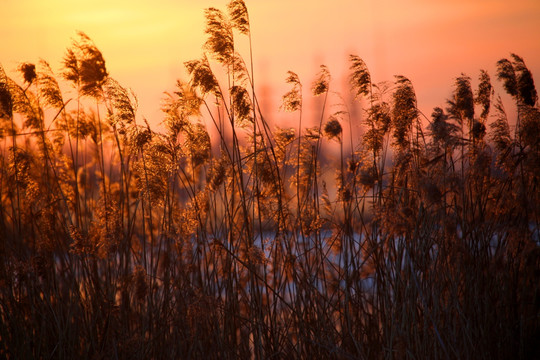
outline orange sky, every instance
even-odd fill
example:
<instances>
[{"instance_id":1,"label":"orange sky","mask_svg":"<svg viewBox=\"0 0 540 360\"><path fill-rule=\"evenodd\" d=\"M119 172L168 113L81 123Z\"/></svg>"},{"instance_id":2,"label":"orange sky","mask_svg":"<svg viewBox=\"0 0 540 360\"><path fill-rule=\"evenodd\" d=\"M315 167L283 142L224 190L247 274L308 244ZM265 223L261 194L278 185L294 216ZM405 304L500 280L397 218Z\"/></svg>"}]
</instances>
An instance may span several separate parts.
<instances>
[{"instance_id":1,"label":"orange sky","mask_svg":"<svg viewBox=\"0 0 540 360\"><path fill-rule=\"evenodd\" d=\"M348 69L347 56L351 52L363 58L370 69L374 81L393 80L392 74L401 74L411 78L416 89L420 108L429 115L433 106L443 105L452 90L453 79L463 72L476 79L480 68L488 70L494 81L496 61L514 52L524 57L536 80L540 84L540 0L335 0L331 1L279 0L246 0L250 15L254 50L255 71L259 86L270 89L269 108L277 111L282 93L288 88L283 83L288 69L299 73L307 92L320 64L326 64L333 75L334 89L340 90ZM183 76L182 62L200 57L204 40L204 9L213 6L224 10L227 0L94 0L90 1L70 0L0 0L0 62L8 72L14 70L20 62L34 62L41 58L47 60L54 69L59 69L61 60L77 30L83 31L92 38L104 55L109 73L123 85L132 88L139 98L139 115L156 124L161 120L159 104L163 91L171 90L176 78Z\"/></svg>"}]
</instances>

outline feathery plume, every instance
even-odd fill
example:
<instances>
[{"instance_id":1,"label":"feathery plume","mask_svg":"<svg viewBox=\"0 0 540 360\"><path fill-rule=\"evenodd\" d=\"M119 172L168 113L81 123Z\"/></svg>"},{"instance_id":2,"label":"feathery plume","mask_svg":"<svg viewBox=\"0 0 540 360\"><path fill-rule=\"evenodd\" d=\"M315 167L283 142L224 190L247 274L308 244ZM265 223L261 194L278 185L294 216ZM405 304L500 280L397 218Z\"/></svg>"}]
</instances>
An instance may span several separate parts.
<instances>
[{"instance_id":1,"label":"feathery plume","mask_svg":"<svg viewBox=\"0 0 540 360\"><path fill-rule=\"evenodd\" d=\"M187 83L178 80L176 85L178 89L174 92L178 97L178 103L180 107L181 111L184 116L193 116L198 117L200 114L200 107L202 103L202 98L198 97L194 89Z\"/></svg>"},{"instance_id":2,"label":"feathery plume","mask_svg":"<svg viewBox=\"0 0 540 360\"><path fill-rule=\"evenodd\" d=\"M314 96L318 96L325 93L329 91L329 85L331 77L327 67L325 65L321 65L319 73L316 80L315 81L312 86L312 92Z\"/></svg>"},{"instance_id":3,"label":"feathery plume","mask_svg":"<svg viewBox=\"0 0 540 360\"><path fill-rule=\"evenodd\" d=\"M288 112L294 112L301 109L302 105L302 86L297 74L291 71L288 71L288 75L286 79L286 83L294 85L292 89L284 95L283 95L281 108Z\"/></svg>"},{"instance_id":4,"label":"feathery plume","mask_svg":"<svg viewBox=\"0 0 540 360\"><path fill-rule=\"evenodd\" d=\"M517 80L513 65L508 59L502 59L497 62L497 78L503 82L503 86L507 93L514 97L518 96L517 84Z\"/></svg>"},{"instance_id":5,"label":"feathery plume","mask_svg":"<svg viewBox=\"0 0 540 360\"><path fill-rule=\"evenodd\" d=\"M357 98L361 96L368 96L371 91L371 78L370 73L364 61L359 57L355 55L348 55L351 63L350 69L352 72L350 82Z\"/></svg>"},{"instance_id":6,"label":"feathery plume","mask_svg":"<svg viewBox=\"0 0 540 360\"><path fill-rule=\"evenodd\" d=\"M323 130L325 135L330 139L334 139L334 138L340 141L342 132L342 127L340 123L334 115L332 115L329 120L325 125Z\"/></svg>"},{"instance_id":7,"label":"feathery plume","mask_svg":"<svg viewBox=\"0 0 540 360\"><path fill-rule=\"evenodd\" d=\"M204 96L210 93L220 96L219 85L211 69L207 58L204 57L200 60L194 60L185 62L184 64L191 78L190 85L194 87L198 87L203 97Z\"/></svg>"},{"instance_id":8,"label":"feathery plume","mask_svg":"<svg viewBox=\"0 0 540 360\"><path fill-rule=\"evenodd\" d=\"M211 148L211 143L210 138L205 126L201 123L196 123L189 128L187 132L187 148L192 162L195 167L199 166L205 163L210 158Z\"/></svg>"},{"instance_id":9,"label":"feathery plume","mask_svg":"<svg viewBox=\"0 0 540 360\"><path fill-rule=\"evenodd\" d=\"M11 91L10 93L8 78L5 74L3 67L0 64L0 119L11 119L13 114L13 101Z\"/></svg>"},{"instance_id":10,"label":"feathery plume","mask_svg":"<svg viewBox=\"0 0 540 360\"><path fill-rule=\"evenodd\" d=\"M188 83L178 80L177 83L177 90L172 94L165 92L166 97L163 101L161 110L165 113L164 123L167 127L169 136L173 139L189 125L189 118L192 117L199 118L200 114L200 108L203 101L197 94L194 88Z\"/></svg>"},{"instance_id":11,"label":"feathery plume","mask_svg":"<svg viewBox=\"0 0 540 360\"><path fill-rule=\"evenodd\" d=\"M64 102L62 96L59 85L48 63L44 60L40 60L38 64L37 82L38 84L38 93L41 98L45 99L45 103L49 106L53 108L61 108L64 106Z\"/></svg>"},{"instance_id":12,"label":"feathery plume","mask_svg":"<svg viewBox=\"0 0 540 360\"><path fill-rule=\"evenodd\" d=\"M534 106L538 98L537 93L532 75L530 71L526 66L523 59L519 56L515 54L511 54L513 61L514 68L517 73L517 89L518 95L520 99L525 105Z\"/></svg>"},{"instance_id":13,"label":"feathery plume","mask_svg":"<svg viewBox=\"0 0 540 360\"><path fill-rule=\"evenodd\" d=\"M23 76L24 82L28 84L29 85L33 83L36 78L36 67L34 64L28 63L23 63L19 66L19 70Z\"/></svg>"},{"instance_id":14,"label":"feathery plume","mask_svg":"<svg viewBox=\"0 0 540 360\"><path fill-rule=\"evenodd\" d=\"M482 111L480 117L483 119L487 119L488 114L490 109L491 97L493 93L493 89L491 83L489 75L486 70L481 70L479 78L480 83L479 84L474 101L477 104L481 105Z\"/></svg>"},{"instance_id":15,"label":"feathery plume","mask_svg":"<svg viewBox=\"0 0 540 360\"><path fill-rule=\"evenodd\" d=\"M432 117L432 121L428 127L434 144L438 147L445 146L452 146L457 141L456 134L459 129L455 124L448 122L449 118L447 114L445 114L443 109L439 107L435 107L431 116Z\"/></svg>"},{"instance_id":16,"label":"feathery plume","mask_svg":"<svg viewBox=\"0 0 540 360\"><path fill-rule=\"evenodd\" d=\"M72 47L68 49L64 59L64 71L63 75L66 80L73 82L76 87L80 87L80 91L84 95L92 97L99 97L101 88L107 79L108 75L105 65L105 61L101 53L89 37L82 32L78 32L79 40L73 42Z\"/></svg>"},{"instance_id":17,"label":"feathery plume","mask_svg":"<svg viewBox=\"0 0 540 360\"><path fill-rule=\"evenodd\" d=\"M236 116L235 119L237 123L241 126L247 126L253 123L252 110L252 105L250 97L248 91L244 87L236 85L230 88L230 93L232 100L232 104L233 110Z\"/></svg>"},{"instance_id":18,"label":"feathery plume","mask_svg":"<svg viewBox=\"0 0 540 360\"><path fill-rule=\"evenodd\" d=\"M274 132L274 138L276 146L276 158L280 163L284 161L286 157L287 151L287 146L293 142L296 138L295 133L295 129L291 128L281 128L277 127Z\"/></svg>"},{"instance_id":19,"label":"feathery plume","mask_svg":"<svg viewBox=\"0 0 540 360\"><path fill-rule=\"evenodd\" d=\"M450 106L448 110L450 114L460 122L460 123L466 120L468 124L472 124L472 121L474 117L474 98L469 77L463 74L461 76L456 78L455 85L455 90L453 96L453 100L448 102Z\"/></svg>"},{"instance_id":20,"label":"feathery plume","mask_svg":"<svg viewBox=\"0 0 540 360\"><path fill-rule=\"evenodd\" d=\"M104 84L105 95L110 104L109 113L109 119L110 125L123 127L128 124L134 123L135 119L136 105L134 105L135 101L132 101L133 94L130 95L127 89L123 88L117 81L109 77Z\"/></svg>"},{"instance_id":21,"label":"feathery plume","mask_svg":"<svg viewBox=\"0 0 540 360\"><path fill-rule=\"evenodd\" d=\"M231 0L227 6L232 25L242 34L249 34L249 20L248 11L246 6L243 0Z\"/></svg>"},{"instance_id":22,"label":"feathery plume","mask_svg":"<svg viewBox=\"0 0 540 360\"><path fill-rule=\"evenodd\" d=\"M23 116L24 120L24 127L29 127L36 130L42 130L43 126L43 109L39 107L35 95L31 92L25 90L12 80L8 78L9 91L11 94L13 112L17 113Z\"/></svg>"},{"instance_id":23,"label":"feathery plume","mask_svg":"<svg viewBox=\"0 0 540 360\"><path fill-rule=\"evenodd\" d=\"M397 87L393 94L392 124L394 129L393 136L398 147L403 150L409 145L409 141L408 137L414 120L417 116L416 97L412 84L408 78L398 75L396 78L396 83Z\"/></svg>"},{"instance_id":24,"label":"feathery plume","mask_svg":"<svg viewBox=\"0 0 540 360\"><path fill-rule=\"evenodd\" d=\"M367 119L366 117L367 130L363 136L363 142L367 150L377 153L382 149L384 137L391 129L391 110L389 104L383 101L376 102L367 111Z\"/></svg>"},{"instance_id":25,"label":"feathery plume","mask_svg":"<svg viewBox=\"0 0 540 360\"><path fill-rule=\"evenodd\" d=\"M208 50L215 59L221 63L227 64L231 62L234 54L234 48L233 35L231 25L227 20L221 10L212 7L205 10L206 26L205 33L208 34L208 38L203 47Z\"/></svg>"},{"instance_id":26,"label":"feathery plume","mask_svg":"<svg viewBox=\"0 0 540 360\"><path fill-rule=\"evenodd\" d=\"M508 156L511 152L512 146L513 141L510 132L510 128L508 122L507 116L503 106L502 99L498 96L494 105L496 112L496 120L491 124L492 134L491 136L498 154L498 160L499 164L504 163Z\"/></svg>"}]
</instances>

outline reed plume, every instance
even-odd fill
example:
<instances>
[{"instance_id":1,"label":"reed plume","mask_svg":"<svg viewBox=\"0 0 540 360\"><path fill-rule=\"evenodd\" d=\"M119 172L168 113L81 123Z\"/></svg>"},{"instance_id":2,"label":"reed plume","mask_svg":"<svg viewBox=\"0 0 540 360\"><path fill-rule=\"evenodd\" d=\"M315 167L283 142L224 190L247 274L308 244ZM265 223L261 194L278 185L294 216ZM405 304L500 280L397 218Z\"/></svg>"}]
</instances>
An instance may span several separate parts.
<instances>
[{"instance_id":1,"label":"reed plume","mask_svg":"<svg viewBox=\"0 0 540 360\"><path fill-rule=\"evenodd\" d=\"M411 80L397 75L394 82L375 81L361 57L349 56L349 89L342 95L331 91L330 68L321 66L310 87L318 124L302 125L306 103L299 75L289 70L285 80L289 89L282 98L281 110L294 113L297 124L278 127L268 121L255 88L249 18L245 1L231 0L225 12L212 8L205 11L207 40L200 59L184 62L189 78L170 82L175 87L163 97L162 132L152 127L160 120L139 118L136 95L108 74L103 55L88 36L80 32L66 52L58 79L47 62L22 63L13 79L0 70L0 358L222 358L361 359L538 358L539 229L540 115L532 73L518 55L498 61L496 79L515 101L505 105L486 71L481 70L475 92L470 78L462 73L453 82L447 108L435 107L429 119L422 115ZM250 41L249 62L245 63L234 38L240 34ZM73 89L62 93L65 83Z\"/></svg>"}]
</instances>

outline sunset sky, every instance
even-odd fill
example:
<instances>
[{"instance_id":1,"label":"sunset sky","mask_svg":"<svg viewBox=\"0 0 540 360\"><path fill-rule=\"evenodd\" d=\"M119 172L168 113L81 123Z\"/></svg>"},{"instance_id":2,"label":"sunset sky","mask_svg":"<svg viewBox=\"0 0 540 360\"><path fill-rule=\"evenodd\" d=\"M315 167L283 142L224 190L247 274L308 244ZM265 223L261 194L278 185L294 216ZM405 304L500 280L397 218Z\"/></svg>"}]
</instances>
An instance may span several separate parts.
<instances>
[{"instance_id":1,"label":"sunset sky","mask_svg":"<svg viewBox=\"0 0 540 360\"><path fill-rule=\"evenodd\" d=\"M347 55L353 53L363 58L369 67L374 81L392 80L395 74L405 75L413 81L421 110L430 113L433 106L442 105L450 94L454 78L464 72L476 81L480 69L487 70L495 80L495 62L513 52L522 55L538 83L540 78L540 0L409 0L336 0L332 1L246 0L250 16L253 42L255 74L258 86L266 88L270 109L278 110L287 70L297 71L307 90L321 64L326 64L333 75L334 89L340 90L348 71ZM0 0L0 62L11 76L20 62L35 62L40 58L47 60L56 71L66 50L79 29L91 37L104 55L109 74L125 86L132 88L139 98L139 114L154 123L161 121L159 106L164 91L172 89L176 79L184 76L182 62L198 58L202 53L201 45L204 41L204 9L211 6L225 10L226 0L161 0L145 1L135 0L50 0L46 1Z\"/></svg>"}]
</instances>

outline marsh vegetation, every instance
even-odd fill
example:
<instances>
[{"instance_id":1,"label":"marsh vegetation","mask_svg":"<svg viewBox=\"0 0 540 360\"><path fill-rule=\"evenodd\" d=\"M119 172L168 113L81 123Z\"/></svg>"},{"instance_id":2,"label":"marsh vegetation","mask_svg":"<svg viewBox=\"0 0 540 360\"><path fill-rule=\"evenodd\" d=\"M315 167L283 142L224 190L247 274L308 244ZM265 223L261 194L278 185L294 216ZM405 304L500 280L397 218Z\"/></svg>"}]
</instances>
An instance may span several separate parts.
<instances>
[{"instance_id":1,"label":"marsh vegetation","mask_svg":"<svg viewBox=\"0 0 540 360\"><path fill-rule=\"evenodd\" d=\"M237 39L251 43L248 13L242 0L232 0L226 10L206 9L206 40L203 57L184 63L189 76L164 97L162 133L137 118L137 98L108 73L103 55L89 37L81 32L66 52L61 72L56 75L45 61L20 65L20 79L13 79L0 69L0 355L7 358L170 359L302 358L325 359L525 359L539 356L540 290L540 113L533 78L523 59L516 55L498 61L496 78L514 102L516 118L509 119L487 71L480 71L477 82L463 74L456 78L449 101L426 118L418 109L413 83L402 75L393 82L374 82L366 63L358 56L350 55L350 89L362 111L358 118L333 94L330 72L324 65L313 84L304 85L293 71L285 77L291 89L283 97L282 111L292 112L298 124L293 127L271 127L260 109L250 54L237 54ZM303 126L303 97L308 89L321 99L317 126ZM363 136L352 136L351 126L358 121L363 123ZM335 160L321 156L322 148L335 150Z\"/></svg>"}]
</instances>

